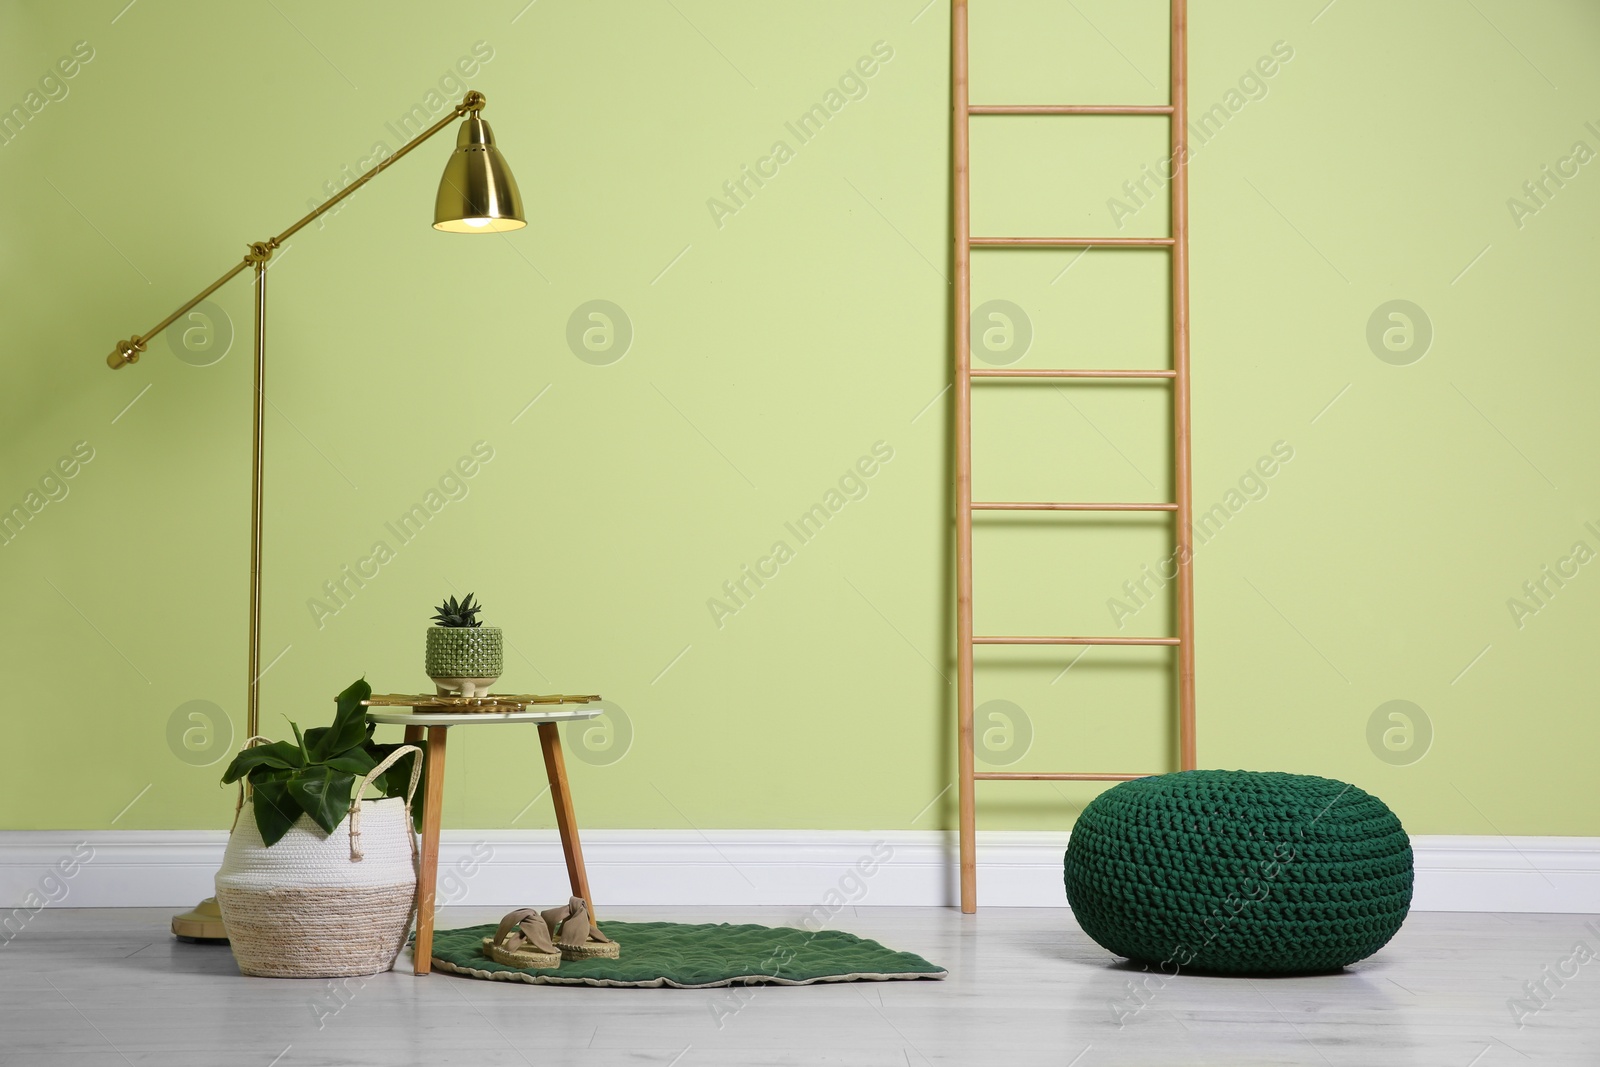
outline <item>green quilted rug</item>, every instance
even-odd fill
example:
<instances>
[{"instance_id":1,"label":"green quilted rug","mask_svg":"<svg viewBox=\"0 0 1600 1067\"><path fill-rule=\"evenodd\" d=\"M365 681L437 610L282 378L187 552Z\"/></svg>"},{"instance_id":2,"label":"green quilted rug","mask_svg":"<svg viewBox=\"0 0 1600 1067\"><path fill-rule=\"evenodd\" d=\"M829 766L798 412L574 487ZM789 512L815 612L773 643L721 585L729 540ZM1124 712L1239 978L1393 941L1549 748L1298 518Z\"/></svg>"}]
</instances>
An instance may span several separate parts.
<instances>
[{"instance_id":1,"label":"green quilted rug","mask_svg":"<svg viewBox=\"0 0 1600 1067\"><path fill-rule=\"evenodd\" d=\"M948 972L915 954L893 951L876 942L838 931L819 931L753 925L604 922L603 930L622 947L620 960L563 961L555 970L526 970L506 966L489 959L482 951L483 939L496 933L495 923L436 932L433 947L433 968L482 979L547 984L576 984L600 986L702 988L740 984L804 985L820 982L929 978L944 979Z\"/></svg>"}]
</instances>

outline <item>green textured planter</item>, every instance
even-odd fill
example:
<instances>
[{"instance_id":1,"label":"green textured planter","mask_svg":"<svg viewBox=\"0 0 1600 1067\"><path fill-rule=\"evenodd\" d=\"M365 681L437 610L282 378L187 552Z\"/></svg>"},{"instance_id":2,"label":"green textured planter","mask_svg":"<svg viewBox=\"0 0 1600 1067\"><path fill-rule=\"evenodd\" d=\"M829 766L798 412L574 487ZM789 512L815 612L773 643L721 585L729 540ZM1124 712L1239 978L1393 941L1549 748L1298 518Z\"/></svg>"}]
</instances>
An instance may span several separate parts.
<instances>
[{"instance_id":1,"label":"green textured planter","mask_svg":"<svg viewBox=\"0 0 1600 1067\"><path fill-rule=\"evenodd\" d=\"M502 633L499 627L452 627L435 626L427 628L425 666L427 674L437 682L466 680L482 683L474 688L484 690L501 675L503 667L503 650Z\"/></svg>"}]
</instances>

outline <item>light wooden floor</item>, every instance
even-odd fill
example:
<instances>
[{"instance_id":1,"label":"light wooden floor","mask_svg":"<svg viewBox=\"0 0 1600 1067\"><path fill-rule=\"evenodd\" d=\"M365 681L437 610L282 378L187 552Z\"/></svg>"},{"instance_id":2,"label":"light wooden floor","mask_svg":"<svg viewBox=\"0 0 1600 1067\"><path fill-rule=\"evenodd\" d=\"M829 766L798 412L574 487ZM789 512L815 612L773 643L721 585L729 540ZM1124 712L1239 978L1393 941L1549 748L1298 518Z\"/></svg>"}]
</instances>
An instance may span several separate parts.
<instances>
[{"instance_id":1,"label":"light wooden floor","mask_svg":"<svg viewBox=\"0 0 1600 1067\"><path fill-rule=\"evenodd\" d=\"M911 1067L922 1064L1078 1067L1160 1064L1500 1067L1513 1064L1600 1065L1600 962L1566 965L1579 941L1600 953L1600 920L1593 916L1416 914L1384 952L1340 975L1265 981L1181 976L1148 993L1141 1011L1128 986L1144 975L1117 963L1080 933L1066 910L990 909L973 918L938 909L846 908L832 925L928 957L952 972L948 980L697 991L537 987L391 972L335 989L329 982L241 979L226 948L177 944L166 933L166 910L45 910L0 951L0 1065L234 1067L581 1064L736 1065L816 1064ZM794 923L799 909L616 909L610 918ZM1544 979L1548 1006L1518 1027L1506 1002ZM440 917L444 928L494 920L498 911L456 908ZM1559 987L1545 975L1575 966L1578 972Z\"/></svg>"}]
</instances>

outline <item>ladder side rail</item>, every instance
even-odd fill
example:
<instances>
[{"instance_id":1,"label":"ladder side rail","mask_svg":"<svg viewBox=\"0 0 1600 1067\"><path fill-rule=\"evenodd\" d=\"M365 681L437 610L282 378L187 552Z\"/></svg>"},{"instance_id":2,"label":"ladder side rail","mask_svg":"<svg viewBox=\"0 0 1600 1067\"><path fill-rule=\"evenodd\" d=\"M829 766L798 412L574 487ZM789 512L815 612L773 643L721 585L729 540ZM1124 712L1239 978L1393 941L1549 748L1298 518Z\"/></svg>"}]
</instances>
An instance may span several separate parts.
<instances>
[{"instance_id":1,"label":"ladder side rail","mask_svg":"<svg viewBox=\"0 0 1600 1067\"><path fill-rule=\"evenodd\" d=\"M955 498L957 607L958 739L960 899L962 913L976 912L975 808L972 553L970 286L971 257L967 8L967 0L952 0L952 133L954 278L955 418Z\"/></svg>"},{"instance_id":2,"label":"ladder side rail","mask_svg":"<svg viewBox=\"0 0 1600 1067\"><path fill-rule=\"evenodd\" d=\"M1190 770L1197 767L1195 696L1195 644L1191 465L1189 280L1188 273L1188 167L1187 110L1187 0L1170 0L1169 100L1173 110L1169 123L1172 178L1169 184L1172 246L1170 254L1174 385L1173 396L1173 431L1175 502L1175 536L1178 565L1177 585L1178 685L1179 769Z\"/></svg>"}]
</instances>

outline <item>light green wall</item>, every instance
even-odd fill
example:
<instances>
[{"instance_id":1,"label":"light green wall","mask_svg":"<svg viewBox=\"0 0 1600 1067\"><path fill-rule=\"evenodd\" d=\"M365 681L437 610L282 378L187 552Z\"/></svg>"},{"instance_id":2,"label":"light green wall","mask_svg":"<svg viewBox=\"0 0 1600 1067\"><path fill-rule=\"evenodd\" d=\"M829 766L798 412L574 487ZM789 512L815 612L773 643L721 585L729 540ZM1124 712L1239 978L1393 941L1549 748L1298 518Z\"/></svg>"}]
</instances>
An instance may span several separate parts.
<instances>
[{"instance_id":1,"label":"light green wall","mask_svg":"<svg viewBox=\"0 0 1600 1067\"><path fill-rule=\"evenodd\" d=\"M101 361L115 340L147 327L360 161L475 43L491 57L471 80L523 189L531 225L507 238L440 235L426 225L448 139L429 144L282 252L271 274L265 641L264 728L274 736L327 715L333 694L363 672L380 691L416 689L429 607L448 592L477 592L510 639L506 688L604 692L632 721L632 750L609 766L572 761L588 826L889 828L951 825L951 738L948 425L948 343L947 4L746 4L712 0L458 5L190 4L0 4L0 103L10 107L80 40L94 56L0 153L0 280L8 342L0 391L0 504L17 503L80 440L94 456L1 552L8 772L0 782L4 827L220 828L232 812L216 765L192 766L169 749L168 720L189 700L218 703L241 732L248 500L249 286L240 279L216 297L238 331L230 355L207 368L182 364L159 338L139 366L111 374ZM1415 833L1600 834L1592 796L1600 565L1588 564L1519 628L1506 601L1579 541L1600 550L1592 309L1600 169L1587 164L1520 226L1506 201L1580 142L1600 150L1600 9L1585 3L1195 0L1191 49L1193 109L1238 107L1192 163L1195 501L1217 504L1278 441L1293 453L1197 554L1201 764L1334 775L1385 796ZM985 387L977 401L979 497L1164 497L1164 387ZM974 101L1159 101L1165 76L1163 4L976 2ZM975 133L976 227L985 232L1118 232L1107 199L1162 155L1162 120L986 120ZM1162 657L1095 651L1063 676L1058 655L985 654L978 696L1024 707L1035 735L1022 769L1161 769L1171 755ZM1024 307L1035 333L1025 365L1144 365L1164 358L1163 253L979 253L973 296ZM977 537L980 631L1103 632L1120 585L1164 554L1159 523L984 522ZM447 821L459 827L549 826L531 733L487 728L456 733ZM982 789L985 827L1065 827L1090 790L997 785ZM625 308L635 336L620 362L592 366L567 347L568 316L594 298ZM1394 298L1425 308L1435 336L1419 363L1383 363L1366 343L1368 316ZM1368 748L1368 719L1391 699L1424 708L1435 737L1421 761L1391 766ZM385 530L480 440L494 455L409 545ZM893 455L806 545L784 530L879 442ZM785 129L876 45L893 54L808 144ZM306 602L381 539L396 556L320 628ZM715 625L707 601L783 539L795 553L741 611ZM720 226L707 201L782 140L793 156ZM1278 41L1291 52L1250 100L1226 95ZM1169 623L1162 602L1126 621L1128 633L1161 633ZM1159 203L1124 219L1126 234L1163 231Z\"/></svg>"}]
</instances>

